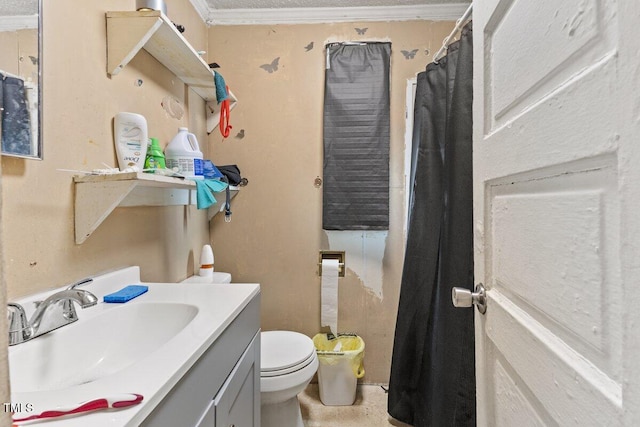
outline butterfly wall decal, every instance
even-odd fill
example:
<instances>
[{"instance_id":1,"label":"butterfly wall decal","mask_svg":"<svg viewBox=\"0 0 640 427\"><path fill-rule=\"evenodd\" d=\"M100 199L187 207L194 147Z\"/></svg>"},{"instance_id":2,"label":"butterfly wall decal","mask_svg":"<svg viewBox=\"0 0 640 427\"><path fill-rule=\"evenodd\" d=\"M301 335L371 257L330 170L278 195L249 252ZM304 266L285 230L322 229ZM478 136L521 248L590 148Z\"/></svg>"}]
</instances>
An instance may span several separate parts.
<instances>
[{"instance_id":1,"label":"butterfly wall decal","mask_svg":"<svg viewBox=\"0 0 640 427\"><path fill-rule=\"evenodd\" d=\"M272 73L278 70L279 57L277 57L269 64L264 64L260 65L260 67L269 73Z\"/></svg>"},{"instance_id":2,"label":"butterfly wall decal","mask_svg":"<svg viewBox=\"0 0 640 427\"><path fill-rule=\"evenodd\" d=\"M413 59L418 51L418 49L414 49L410 51L405 50L401 50L401 52L407 60L409 59Z\"/></svg>"},{"instance_id":3,"label":"butterfly wall decal","mask_svg":"<svg viewBox=\"0 0 640 427\"><path fill-rule=\"evenodd\" d=\"M366 28L355 28L356 32L360 35L364 35L368 29L368 27Z\"/></svg>"},{"instance_id":4,"label":"butterfly wall decal","mask_svg":"<svg viewBox=\"0 0 640 427\"><path fill-rule=\"evenodd\" d=\"M306 46L305 45L305 49L307 52L313 49L314 45L314 42L313 41L311 42Z\"/></svg>"}]
</instances>

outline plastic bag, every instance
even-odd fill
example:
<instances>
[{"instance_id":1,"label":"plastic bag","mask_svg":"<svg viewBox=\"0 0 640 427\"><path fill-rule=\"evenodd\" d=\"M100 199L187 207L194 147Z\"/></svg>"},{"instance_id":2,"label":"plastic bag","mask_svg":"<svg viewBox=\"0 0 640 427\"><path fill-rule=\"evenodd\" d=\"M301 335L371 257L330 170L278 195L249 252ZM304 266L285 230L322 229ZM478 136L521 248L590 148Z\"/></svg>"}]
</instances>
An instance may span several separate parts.
<instances>
[{"instance_id":1,"label":"plastic bag","mask_svg":"<svg viewBox=\"0 0 640 427\"><path fill-rule=\"evenodd\" d=\"M224 165L220 166L217 166L218 170L228 179L228 183L235 186L239 185L242 181L241 173L237 165Z\"/></svg>"},{"instance_id":2,"label":"plastic bag","mask_svg":"<svg viewBox=\"0 0 640 427\"><path fill-rule=\"evenodd\" d=\"M314 336L313 340L320 363L330 365L334 365L345 359L349 360L353 373L356 378L362 378L365 373L363 362L365 345L363 339L355 334L345 333L339 333L337 337L332 334L321 333Z\"/></svg>"}]
</instances>

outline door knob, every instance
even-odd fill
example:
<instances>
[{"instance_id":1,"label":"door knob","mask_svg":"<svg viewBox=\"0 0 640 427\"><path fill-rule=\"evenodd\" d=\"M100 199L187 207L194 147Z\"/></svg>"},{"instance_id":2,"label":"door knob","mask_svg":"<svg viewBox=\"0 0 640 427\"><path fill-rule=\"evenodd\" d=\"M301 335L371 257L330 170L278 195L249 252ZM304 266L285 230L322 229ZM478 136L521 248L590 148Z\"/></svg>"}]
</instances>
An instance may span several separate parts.
<instances>
[{"instance_id":1,"label":"door knob","mask_svg":"<svg viewBox=\"0 0 640 427\"><path fill-rule=\"evenodd\" d=\"M486 312L486 295L484 286L480 283L475 286L475 293L465 288L456 287L452 288L452 302L455 307L470 307L475 304L482 315Z\"/></svg>"}]
</instances>

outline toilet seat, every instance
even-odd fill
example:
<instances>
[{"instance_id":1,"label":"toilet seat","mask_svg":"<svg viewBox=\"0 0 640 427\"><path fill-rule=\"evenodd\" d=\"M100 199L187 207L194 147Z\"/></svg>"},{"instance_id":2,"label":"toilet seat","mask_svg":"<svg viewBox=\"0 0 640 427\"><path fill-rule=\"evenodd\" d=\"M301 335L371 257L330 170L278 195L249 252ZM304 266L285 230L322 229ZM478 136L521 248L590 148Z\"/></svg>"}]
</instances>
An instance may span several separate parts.
<instances>
[{"instance_id":1,"label":"toilet seat","mask_svg":"<svg viewBox=\"0 0 640 427\"><path fill-rule=\"evenodd\" d=\"M300 333L289 331L270 331L261 333L261 377L275 377L289 374L305 367L311 363L316 359L315 348L312 340L308 337Z\"/></svg>"}]
</instances>

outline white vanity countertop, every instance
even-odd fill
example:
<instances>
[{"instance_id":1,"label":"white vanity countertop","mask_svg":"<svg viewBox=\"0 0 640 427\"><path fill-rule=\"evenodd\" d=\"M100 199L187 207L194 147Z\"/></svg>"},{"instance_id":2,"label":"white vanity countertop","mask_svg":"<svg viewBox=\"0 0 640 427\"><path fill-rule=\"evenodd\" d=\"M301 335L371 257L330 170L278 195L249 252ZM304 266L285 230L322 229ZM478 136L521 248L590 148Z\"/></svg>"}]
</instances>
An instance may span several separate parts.
<instances>
[{"instance_id":1,"label":"white vanity countertop","mask_svg":"<svg viewBox=\"0 0 640 427\"><path fill-rule=\"evenodd\" d=\"M173 387L222 333L251 300L259 293L259 284L208 284L142 283L150 287L148 292L124 304L110 304L102 302L103 296L119 290L128 285L139 284L139 267L131 267L93 278L94 282L80 288L93 292L100 300L96 306L83 309L77 308L78 322L46 334L53 335L67 328L72 328L83 321L130 304L157 303L178 303L196 306L197 314L185 327L162 346L119 371L91 381L57 390L21 392L12 393L12 404L31 405L33 410L14 415L27 416L60 407L73 406L89 400L125 393L136 393L145 396L141 404L118 410L104 410L37 423L53 427L138 426L153 410ZM28 351L29 345L46 336L44 335L29 342L10 347L10 351ZM83 343L78 341L77 346L70 352L69 365L74 363L73 352L82 352ZM28 302L48 296L40 294L17 302L29 306ZM15 377L11 382L20 382ZM47 358L47 354L42 354L41 358Z\"/></svg>"}]
</instances>

